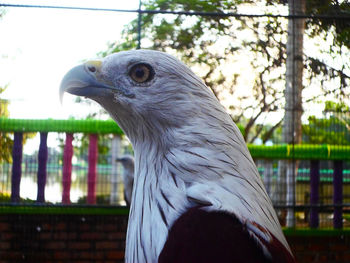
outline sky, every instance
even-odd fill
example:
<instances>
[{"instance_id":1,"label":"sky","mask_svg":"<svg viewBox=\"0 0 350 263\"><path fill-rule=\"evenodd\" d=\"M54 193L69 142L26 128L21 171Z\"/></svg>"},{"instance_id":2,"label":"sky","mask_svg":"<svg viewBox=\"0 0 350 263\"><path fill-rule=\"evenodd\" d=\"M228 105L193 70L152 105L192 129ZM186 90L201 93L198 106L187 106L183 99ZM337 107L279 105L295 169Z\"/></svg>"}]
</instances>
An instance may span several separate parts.
<instances>
[{"instance_id":1,"label":"sky","mask_svg":"<svg viewBox=\"0 0 350 263\"><path fill-rule=\"evenodd\" d=\"M63 105L60 104L58 93L59 85L62 78L69 69L85 60L96 58L98 52L106 50L108 43L112 43L119 38L124 25L136 18L137 14L110 12L66 10L27 8L6 8L6 13L0 21L0 86L9 85L1 97L10 101L9 110L11 118L38 119L52 118L57 119L66 119L72 116L77 118L86 116L86 110L82 110L83 105L74 103L74 96L67 94L64 98ZM1 3L76 6L121 9L138 9L138 0L94 1L82 1L78 0L68 1L30 1L1 1Z\"/></svg>"},{"instance_id":2,"label":"sky","mask_svg":"<svg viewBox=\"0 0 350 263\"><path fill-rule=\"evenodd\" d=\"M0 87L8 86L4 93L0 95L2 99L6 99L10 102L8 107L11 118L30 119L66 119L73 117L78 119L83 118L90 112L97 111L100 107L95 103L89 106L74 102L76 96L65 94L61 105L58 94L59 86L62 78L69 69L85 60L97 58L97 53L107 49L108 43L112 43L119 39L124 25L136 18L138 14L130 13L108 12L26 8L6 8L6 13L0 20ZM18 0L14 1L0 1L1 3L92 7L116 9L138 9L139 0L104 0L94 1L88 0L54 1L50 0L24 1ZM24 153L30 154L38 149L39 141L38 134L35 138L28 140L23 149ZM48 134L48 147L58 147L57 134Z\"/></svg>"},{"instance_id":3,"label":"sky","mask_svg":"<svg viewBox=\"0 0 350 263\"><path fill-rule=\"evenodd\" d=\"M100 108L95 103L89 108L85 105L74 103L75 97L66 93L62 105L59 100L58 90L61 79L69 69L85 60L94 59L98 52L106 50L108 43L112 43L119 39L121 31L126 24L136 17L137 13L128 13L93 11L64 10L37 8L9 8L0 22L0 86L8 85L7 89L0 97L10 101L9 110L11 118L40 119L66 119L70 117L83 118L87 115L87 111L95 111ZM139 0L69 0L21 0L1 1L0 3L21 4L51 5L89 7L117 9L138 9ZM239 59L239 70L247 72L250 65L241 65L250 61ZM252 86L250 77L249 82L240 80L245 87ZM234 71L237 67L230 66ZM240 91L246 92L246 87ZM239 91L234 96L239 97ZM249 13L247 9L242 13ZM285 13L286 9L280 12Z\"/></svg>"}]
</instances>

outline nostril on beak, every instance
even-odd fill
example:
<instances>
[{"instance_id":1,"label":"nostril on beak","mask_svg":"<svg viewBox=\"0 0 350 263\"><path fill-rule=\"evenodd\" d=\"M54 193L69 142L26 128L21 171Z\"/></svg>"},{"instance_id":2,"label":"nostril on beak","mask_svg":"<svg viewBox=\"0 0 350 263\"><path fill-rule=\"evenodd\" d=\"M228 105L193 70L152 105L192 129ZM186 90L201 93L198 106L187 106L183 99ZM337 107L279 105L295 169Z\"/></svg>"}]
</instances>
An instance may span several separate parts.
<instances>
[{"instance_id":1,"label":"nostril on beak","mask_svg":"<svg viewBox=\"0 0 350 263\"><path fill-rule=\"evenodd\" d=\"M96 71L96 67L94 66L88 66L88 70L93 73L97 72Z\"/></svg>"}]
</instances>

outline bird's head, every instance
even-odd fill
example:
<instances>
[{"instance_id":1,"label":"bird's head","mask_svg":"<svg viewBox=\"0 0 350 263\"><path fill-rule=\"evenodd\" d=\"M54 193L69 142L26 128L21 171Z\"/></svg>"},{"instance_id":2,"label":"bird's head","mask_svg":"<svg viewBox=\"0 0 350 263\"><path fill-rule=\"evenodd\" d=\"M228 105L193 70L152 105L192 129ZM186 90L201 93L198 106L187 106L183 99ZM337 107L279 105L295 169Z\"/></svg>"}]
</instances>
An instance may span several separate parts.
<instances>
[{"instance_id":1,"label":"bird's head","mask_svg":"<svg viewBox=\"0 0 350 263\"><path fill-rule=\"evenodd\" d=\"M204 114L203 109L215 107L218 103L214 95L188 67L174 57L162 52L147 50L132 50L113 54L97 61L89 61L73 68L65 75L61 83L60 90L61 99L64 92L86 97L96 101L104 107L117 122L132 142L140 138L156 136L156 141L162 135L174 129L184 127L190 123L195 124L199 116ZM168 134L162 138L171 136Z\"/></svg>"},{"instance_id":2,"label":"bird's head","mask_svg":"<svg viewBox=\"0 0 350 263\"><path fill-rule=\"evenodd\" d=\"M134 169L134 157L129 155L127 155L120 157L115 160L116 162L120 162L123 166L123 167L128 168L128 169L133 171Z\"/></svg>"}]
</instances>

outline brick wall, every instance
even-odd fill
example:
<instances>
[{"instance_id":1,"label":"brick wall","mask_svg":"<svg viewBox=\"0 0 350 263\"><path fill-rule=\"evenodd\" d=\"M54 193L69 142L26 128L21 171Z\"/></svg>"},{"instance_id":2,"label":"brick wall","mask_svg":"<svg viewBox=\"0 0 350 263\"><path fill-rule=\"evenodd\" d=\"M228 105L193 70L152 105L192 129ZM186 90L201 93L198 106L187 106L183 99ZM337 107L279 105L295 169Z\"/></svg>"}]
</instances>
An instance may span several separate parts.
<instances>
[{"instance_id":1,"label":"brick wall","mask_svg":"<svg viewBox=\"0 0 350 263\"><path fill-rule=\"evenodd\" d=\"M105 215L101 216L93 215L0 215L0 263L30 262L36 263L43 262L75 262L79 263L90 262L124 262L125 237L127 222L127 216Z\"/></svg>"},{"instance_id":2,"label":"brick wall","mask_svg":"<svg viewBox=\"0 0 350 263\"><path fill-rule=\"evenodd\" d=\"M84 263L101 262L123 262L125 245L125 237L127 222L127 215L35 215L31 214L25 215L13 214L5 215L0 213L0 263L34 262L32 263L55 262ZM338 235L333 233L332 235L324 234L320 235L316 230L306 235L288 233L287 238L299 263L324 262L350 262L350 236L349 232L342 232Z\"/></svg>"},{"instance_id":3,"label":"brick wall","mask_svg":"<svg viewBox=\"0 0 350 263\"><path fill-rule=\"evenodd\" d=\"M298 263L331 263L335 262L340 263L350 263L350 235L347 231L338 235L329 233L332 231L326 231L322 235L322 229L321 234L316 231L312 231L312 233L307 235L295 235L287 234L287 239L291 247L296 258Z\"/></svg>"}]
</instances>

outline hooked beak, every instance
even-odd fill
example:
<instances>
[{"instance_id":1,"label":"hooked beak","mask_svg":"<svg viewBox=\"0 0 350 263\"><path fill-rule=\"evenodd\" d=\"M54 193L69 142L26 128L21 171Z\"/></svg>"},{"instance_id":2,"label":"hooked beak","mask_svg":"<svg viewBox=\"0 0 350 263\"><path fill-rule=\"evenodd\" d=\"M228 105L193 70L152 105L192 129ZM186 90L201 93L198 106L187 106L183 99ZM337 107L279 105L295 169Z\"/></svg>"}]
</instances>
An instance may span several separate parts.
<instances>
[{"instance_id":1,"label":"hooked beak","mask_svg":"<svg viewBox=\"0 0 350 263\"><path fill-rule=\"evenodd\" d=\"M83 64L76 66L66 73L61 82L59 91L60 101L62 102L64 91L74 95L87 97L93 99L93 98L110 96L116 93L122 94L129 97L133 97L133 94L129 94L127 91L122 88L115 87L104 80L101 76L101 69L102 61L90 61Z\"/></svg>"}]
</instances>

